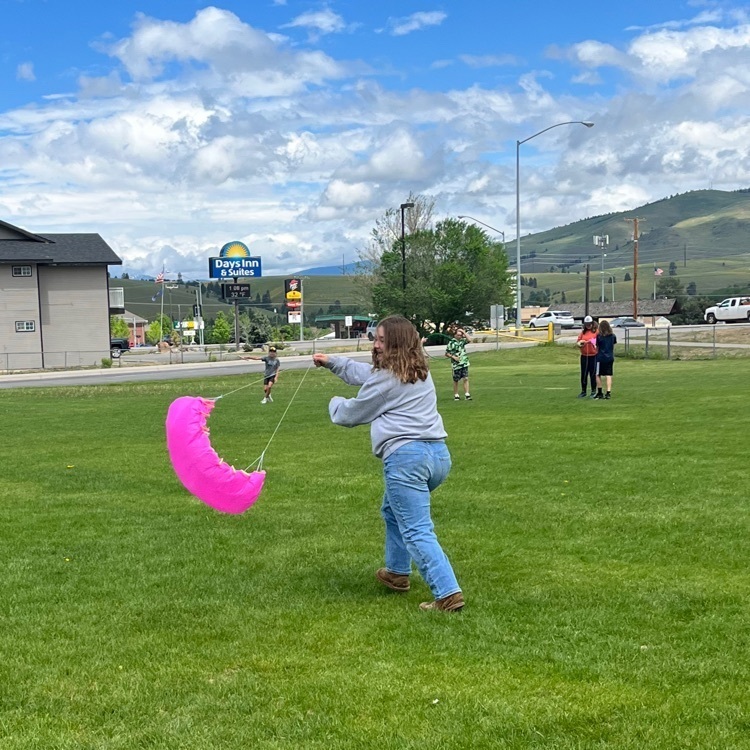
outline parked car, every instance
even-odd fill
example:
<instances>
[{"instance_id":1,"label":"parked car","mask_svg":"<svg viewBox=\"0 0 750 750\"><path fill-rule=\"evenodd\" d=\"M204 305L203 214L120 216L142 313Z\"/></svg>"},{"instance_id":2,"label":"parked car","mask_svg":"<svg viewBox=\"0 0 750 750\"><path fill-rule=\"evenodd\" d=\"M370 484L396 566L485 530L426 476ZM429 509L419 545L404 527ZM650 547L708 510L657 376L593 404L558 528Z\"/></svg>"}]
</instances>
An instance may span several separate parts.
<instances>
[{"instance_id":1,"label":"parked car","mask_svg":"<svg viewBox=\"0 0 750 750\"><path fill-rule=\"evenodd\" d=\"M530 321L529 326L532 328L546 327L551 323L554 325L558 325L562 328L574 328L576 324L574 319L569 311L561 310L549 310L535 317Z\"/></svg>"},{"instance_id":2,"label":"parked car","mask_svg":"<svg viewBox=\"0 0 750 750\"><path fill-rule=\"evenodd\" d=\"M116 359L120 357L123 351L130 349L130 343L128 339L124 338L111 338L110 343L110 351L112 359Z\"/></svg>"},{"instance_id":3,"label":"parked car","mask_svg":"<svg viewBox=\"0 0 750 750\"><path fill-rule=\"evenodd\" d=\"M720 321L729 322L750 322L750 296L744 296L742 297L734 297L725 299L718 305L707 308L704 313L704 320L710 324L714 324Z\"/></svg>"},{"instance_id":4,"label":"parked car","mask_svg":"<svg viewBox=\"0 0 750 750\"><path fill-rule=\"evenodd\" d=\"M378 322L376 321L372 321L367 325L366 332L366 336L370 341L374 341L377 332Z\"/></svg>"},{"instance_id":5,"label":"parked car","mask_svg":"<svg viewBox=\"0 0 750 750\"><path fill-rule=\"evenodd\" d=\"M611 328L626 328L645 327L645 324L631 317L619 317L609 321Z\"/></svg>"}]
</instances>

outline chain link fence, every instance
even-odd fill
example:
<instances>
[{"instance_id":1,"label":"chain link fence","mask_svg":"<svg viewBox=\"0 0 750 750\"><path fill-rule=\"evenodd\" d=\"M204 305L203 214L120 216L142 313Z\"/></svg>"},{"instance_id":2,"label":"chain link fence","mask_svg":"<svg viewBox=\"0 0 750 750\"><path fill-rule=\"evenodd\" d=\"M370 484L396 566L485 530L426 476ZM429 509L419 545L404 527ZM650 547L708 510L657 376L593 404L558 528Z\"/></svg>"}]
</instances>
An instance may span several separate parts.
<instances>
[{"instance_id":1,"label":"chain link fence","mask_svg":"<svg viewBox=\"0 0 750 750\"><path fill-rule=\"evenodd\" d=\"M718 325L674 326L662 328L635 328L615 329L615 334L623 345L624 356L635 358L673 359L678 360L720 358L750 357L750 324L716 324Z\"/></svg>"}]
</instances>

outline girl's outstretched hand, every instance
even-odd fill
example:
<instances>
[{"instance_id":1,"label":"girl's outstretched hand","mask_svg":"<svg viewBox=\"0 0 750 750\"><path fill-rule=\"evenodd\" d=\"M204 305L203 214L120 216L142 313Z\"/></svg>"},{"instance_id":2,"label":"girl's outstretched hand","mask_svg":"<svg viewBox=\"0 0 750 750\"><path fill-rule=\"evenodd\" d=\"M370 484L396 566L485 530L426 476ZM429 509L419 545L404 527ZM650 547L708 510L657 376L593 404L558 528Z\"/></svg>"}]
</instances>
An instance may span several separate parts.
<instances>
[{"instance_id":1,"label":"girl's outstretched hand","mask_svg":"<svg viewBox=\"0 0 750 750\"><path fill-rule=\"evenodd\" d=\"M315 353L317 354L313 354L313 362L316 367L326 366L328 362L328 356L324 354L320 353Z\"/></svg>"}]
</instances>

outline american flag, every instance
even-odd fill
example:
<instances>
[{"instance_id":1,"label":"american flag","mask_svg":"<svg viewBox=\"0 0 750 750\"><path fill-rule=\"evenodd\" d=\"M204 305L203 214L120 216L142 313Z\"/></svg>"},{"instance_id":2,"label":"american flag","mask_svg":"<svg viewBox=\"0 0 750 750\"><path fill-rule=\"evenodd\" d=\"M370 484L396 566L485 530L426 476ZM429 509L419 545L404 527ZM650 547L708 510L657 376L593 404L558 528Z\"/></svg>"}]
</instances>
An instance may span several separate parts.
<instances>
[{"instance_id":1,"label":"american flag","mask_svg":"<svg viewBox=\"0 0 750 750\"><path fill-rule=\"evenodd\" d=\"M163 283L164 281L164 272L161 272L156 276L155 283Z\"/></svg>"},{"instance_id":2,"label":"american flag","mask_svg":"<svg viewBox=\"0 0 750 750\"><path fill-rule=\"evenodd\" d=\"M663 273L663 269L655 267L654 270L654 275L657 276L657 277L662 275Z\"/></svg>"}]
</instances>

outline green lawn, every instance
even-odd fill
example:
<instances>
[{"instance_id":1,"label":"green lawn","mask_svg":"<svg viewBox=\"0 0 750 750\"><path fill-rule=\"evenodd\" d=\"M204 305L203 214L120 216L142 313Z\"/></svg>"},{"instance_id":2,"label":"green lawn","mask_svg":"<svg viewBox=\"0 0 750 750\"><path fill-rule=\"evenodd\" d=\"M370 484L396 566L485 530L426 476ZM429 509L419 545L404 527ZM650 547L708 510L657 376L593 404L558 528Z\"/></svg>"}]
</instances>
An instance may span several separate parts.
<instances>
[{"instance_id":1,"label":"green lawn","mask_svg":"<svg viewBox=\"0 0 750 750\"><path fill-rule=\"evenodd\" d=\"M220 515L191 498L176 481L166 455L163 425L168 404L180 394L218 396L248 381L239 377L136 385L0 391L5 454L0 480L0 747L6 750L326 748L331 749L576 748L750 748L750 592L747 487L748 382L746 361L617 361L612 401L578 400L578 357L565 347L472 355L472 402L453 403L446 362L433 362L455 470L433 499L437 530L464 588L468 606L458 616L418 611L429 592L418 578L407 596L380 589L372 573L381 564L380 463L370 455L368 429L345 430L329 424L326 407L330 395L355 393L328 372L311 370L266 455L267 483L259 502L242 517ZM274 393L276 403L261 407L259 384L220 400L210 421L214 447L237 467L250 465L266 444L304 372L286 371Z\"/></svg>"}]
</instances>

